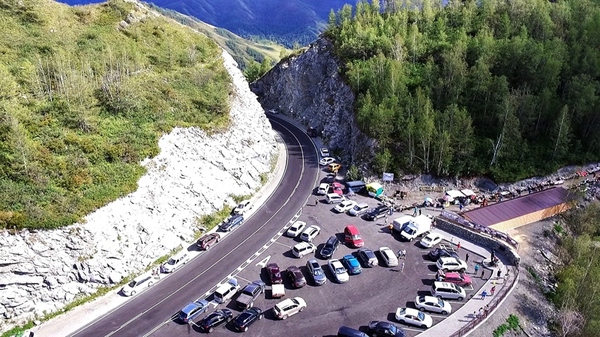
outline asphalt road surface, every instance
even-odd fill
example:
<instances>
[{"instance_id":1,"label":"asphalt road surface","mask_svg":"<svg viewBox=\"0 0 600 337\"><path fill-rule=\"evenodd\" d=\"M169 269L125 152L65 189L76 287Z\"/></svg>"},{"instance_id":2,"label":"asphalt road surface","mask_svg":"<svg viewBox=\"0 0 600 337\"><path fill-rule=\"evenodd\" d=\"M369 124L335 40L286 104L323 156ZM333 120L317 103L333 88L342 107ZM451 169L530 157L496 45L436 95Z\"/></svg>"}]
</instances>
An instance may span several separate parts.
<instances>
[{"instance_id":1,"label":"asphalt road surface","mask_svg":"<svg viewBox=\"0 0 600 337\"><path fill-rule=\"evenodd\" d=\"M175 273L94 322L76 332L73 336L144 336L156 331L160 335L168 336L173 334L164 331L160 328L173 322L169 319L188 303L198 298L204 298L204 294L238 268L245 260L249 258L289 221L298 210L303 206L313 189L318 171L318 163L316 151L313 144L306 134L289 123L282 120L277 119L272 122L273 127L283 138L287 146L288 160L282 182L269 199L251 218L207 252L203 253Z\"/></svg>"}]
</instances>

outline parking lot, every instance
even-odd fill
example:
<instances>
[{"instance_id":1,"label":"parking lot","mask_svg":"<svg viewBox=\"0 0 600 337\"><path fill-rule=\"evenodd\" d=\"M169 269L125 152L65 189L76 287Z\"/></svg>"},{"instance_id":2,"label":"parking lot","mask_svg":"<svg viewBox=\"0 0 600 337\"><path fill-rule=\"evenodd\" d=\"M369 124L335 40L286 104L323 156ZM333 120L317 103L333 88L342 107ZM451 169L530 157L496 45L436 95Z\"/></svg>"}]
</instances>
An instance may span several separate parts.
<instances>
[{"instance_id":1,"label":"parking lot","mask_svg":"<svg viewBox=\"0 0 600 337\"><path fill-rule=\"evenodd\" d=\"M397 307L413 307L416 295L430 295L429 291L437 271L434 261L428 260L426 256L430 249L420 248L419 240L408 242L402 241L397 233L391 234L383 218L376 221L369 221L346 214L339 214L333 211L334 205L324 203L325 198L315 194L304 208L298 220L321 227L321 232L313 242L317 248L316 252L297 259L291 252L291 248L301 240L284 236L275 237L273 243L250 264L235 275L242 289L247 283L259 279L270 285L269 277L263 267L268 263L277 263L282 271L293 265L300 267L309 285L299 289L293 289L290 281L284 274L284 283L286 290L285 298L302 297L307 303L306 310L285 320L277 320L270 309L281 300L271 298L268 286L265 296L259 296L254 305L264 310L265 314L264 319L253 324L250 328L248 335L279 336L286 332L296 336L312 336L335 335L340 325L345 325L365 331L370 320L383 320L393 322L404 329L408 336L414 336L424 331L424 329L401 324L396 322L394 317ZM365 243L364 247L373 250L378 256L380 265L372 268L364 268L360 275L351 275L348 283L337 284L327 265L327 260L321 259L319 253L325 241L332 235L336 235L340 241L344 242L344 227L353 223L359 230ZM406 250L406 259L400 259L398 267L384 267L381 258L376 251L385 245L395 252ZM315 286L306 268L306 261L315 257L321 265L327 277L327 283L322 286ZM468 300L483 284L480 278L473 275L473 264L470 263L468 272L473 281L473 286L465 288ZM346 247L342 243L332 257L338 259L348 254L356 254L357 249ZM356 195L351 198L357 202L365 202L372 206L377 206L377 200L366 196ZM211 335L231 335L233 331L231 324L217 328ZM216 308L228 307L236 316L239 312L235 306L234 301L220 305L213 304ZM434 325L445 319L459 319L438 314L428 313L433 319ZM182 334L188 333L188 325L169 324L171 329L175 329ZM450 301L453 312L463 305L463 301ZM406 214L395 213L389 217L389 221ZM447 238L442 244L453 246L449 241L454 238ZM469 252L471 262L478 258L473 253ZM459 255L464 259L467 251L460 251ZM321 200L315 205L315 198ZM195 330L200 331L197 327L191 326ZM286 231L282 228L281 235Z\"/></svg>"}]
</instances>

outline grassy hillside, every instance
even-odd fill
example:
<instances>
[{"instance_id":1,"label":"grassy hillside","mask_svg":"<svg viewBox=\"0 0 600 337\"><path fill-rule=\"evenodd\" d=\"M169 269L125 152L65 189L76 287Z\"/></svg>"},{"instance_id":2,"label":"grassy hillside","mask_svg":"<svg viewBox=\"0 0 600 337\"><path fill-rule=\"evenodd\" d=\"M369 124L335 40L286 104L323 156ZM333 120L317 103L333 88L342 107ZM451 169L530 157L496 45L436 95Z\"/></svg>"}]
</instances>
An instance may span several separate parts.
<instances>
[{"instance_id":1,"label":"grassy hillside","mask_svg":"<svg viewBox=\"0 0 600 337\"><path fill-rule=\"evenodd\" d=\"M254 41L245 39L225 29L216 27L172 10L160 8L152 4L148 4L154 9L171 18L196 30L205 34L234 57L240 68L243 70L253 62L262 63L266 58L270 64L275 64L281 59L282 55L286 55L290 53L286 48L271 41L266 40Z\"/></svg>"},{"instance_id":2,"label":"grassy hillside","mask_svg":"<svg viewBox=\"0 0 600 337\"><path fill-rule=\"evenodd\" d=\"M0 0L0 91L0 224L0 228L54 228L78 221L82 216L116 198L136 189L136 181L145 171L138 164L141 159L158 154L157 142L160 135L176 126L199 126L207 130L223 129L228 123L228 99L230 79L220 60L220 50L216 44L205 37L162 17L157 18L131 3L115 0L103 4L81 7L70 7L47 0Z\"/></svg>"}]
</instances>

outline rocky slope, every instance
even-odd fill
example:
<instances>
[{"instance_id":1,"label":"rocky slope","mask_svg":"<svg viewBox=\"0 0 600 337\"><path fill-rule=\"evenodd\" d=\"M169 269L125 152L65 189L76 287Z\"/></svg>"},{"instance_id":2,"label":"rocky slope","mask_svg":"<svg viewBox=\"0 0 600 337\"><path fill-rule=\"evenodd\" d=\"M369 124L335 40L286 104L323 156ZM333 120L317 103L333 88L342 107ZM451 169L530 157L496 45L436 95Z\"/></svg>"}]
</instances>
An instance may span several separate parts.
<instances>
[{"instance_id":1,"label":"rocky slope","mask_svg":"<svg viewBox=\"0 0 600 337\"><path fill-rule=\"evenodd\" d=\"M344 162L361 165L372 160L376 143L360 131L356 125L353 111L354 95L349 86L344 83L338 71L339 65L332 52L333 46L328 40L321 38L311 45L301 54L282 61L260 79L251 84L251 88L265 109L274 109L302 123L308 127L314 127L332 150L339 150L337 154L341 156Z\"/></svg>"},{"instance_id":2,"label":"rocky slope","mask_svg":"<svg viewBox=\"0 0 600 337\"><path fill-rule=\"evenodd\" d=\"M181 244L186 247L197 229L196 219L200 216L221 209L224 204L234 205L233 195L251 195L261 184L261 175L269 171L276 152L275 135L262 109L230 55L223 53L224 62L232 78L235 93L231 98L231 129L210 136L197 128L175 129L160 139L160 154L141 163L148 171L140 180L137 191L121 198L88 215L83 222L59 230L31 232L26 230L15 234L4 231L0 235L0 313L6 318L3 328L59 309L79 295L93 293L100 286L118 282L125 276L136 273Z\"/></svg>"}]
</instances>

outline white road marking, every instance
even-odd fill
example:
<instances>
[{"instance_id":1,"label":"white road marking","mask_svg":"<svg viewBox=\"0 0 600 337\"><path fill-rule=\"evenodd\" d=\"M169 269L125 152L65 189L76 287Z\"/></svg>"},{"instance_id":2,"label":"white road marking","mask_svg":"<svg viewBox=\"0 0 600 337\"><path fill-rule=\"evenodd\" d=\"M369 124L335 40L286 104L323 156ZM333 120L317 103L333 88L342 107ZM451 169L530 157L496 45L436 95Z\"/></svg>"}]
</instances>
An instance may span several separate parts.
<instances>
[{"instance_id":1,"label":"white road marking","mask_svg":"<svg viewBox=\"0 0 600 337\"><path fill-rule=\"evenodd\" d=\"M288 245L275 241L274 243L278 244L280 245L291 249L291 247L292 246Z\"/></svg>"},{"instance_id":2,"label":"white road marking","mask_svg":"<svg viewBox=\"0 0 600 337\"><path fill-rule=\"evenodd\" d=\"M267 257L266 257L262 260L257 263L256 262L256 266L260 266L262 268L266 267L267 264L271 257L269 254Z\"/></svg>"}]
</instances>

